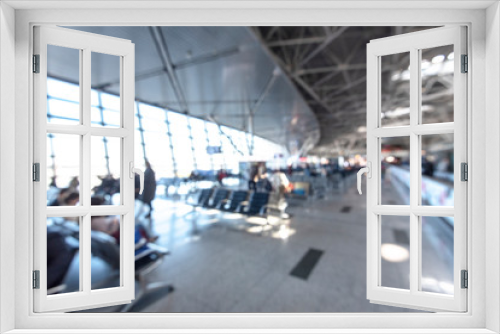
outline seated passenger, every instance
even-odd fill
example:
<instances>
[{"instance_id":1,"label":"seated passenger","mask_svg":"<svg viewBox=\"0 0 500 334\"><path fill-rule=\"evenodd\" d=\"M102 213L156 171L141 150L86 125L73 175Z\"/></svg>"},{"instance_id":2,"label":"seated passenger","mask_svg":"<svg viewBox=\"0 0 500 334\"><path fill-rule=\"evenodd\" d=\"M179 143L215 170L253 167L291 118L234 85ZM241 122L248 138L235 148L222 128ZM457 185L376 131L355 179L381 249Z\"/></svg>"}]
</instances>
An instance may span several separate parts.
<instances>
[{"instance_id":1,"label":"seated passenger","mask_svg":"<svg viewBox=\"0 0 500 334\"><path fill-rule=\"evenodd\" d=\"M58 193L57 197L48 204L48 206L59 206L63 205L64 200L67 195L69 191L69 188L61 188Z\"/></svg>"},{"instance_id":2,"label":"seated passenger","mask_svg":"<svg viewBox=\"0 0 500 334\"><path fill-rule=\"evenodd\" d=\"M79 193L77 192L70 192L64 199L62 205L65 206L75 206L79 201Z\"/></svg>"},{"instance_id":3,"label":"seated passenger","mask_svg":"<svg viewBox=\"0 0 500 334\"><path fill-rule=\"evenodd\" d=\"M119 217L113 216L91 216L91 229L95 231L99 231L107 234L115 238L118 244L120 243L120 222ZM136 218L135 225L135 230L139 232L147 241L154 242L159 238L156 236L151 236L150 231L142 224ZM91 205L104 205L105 201L104 197L100 196L93 196L91 199Z\"/></svg>"},{"instance_id":4,"label":"seated passenger","mask_svg":"<svg viewBox=\"0 0 500 334\"><path fill-rule=\"evenodd\" d=\"M108 216L91 216L91 230L99 231L114 237L119 244L119 235L120 223L118 217ZM105 201L104 197L98 196L93 196L91 199L91 205L95 206L98 205L104 205Z\"/></svg>"},{"instance_id":5,"label":"seated passenger","mask_svg":"<svg viewBox=\"0 0 500 334\"><path fill-rule=\"evenodd\" d=\"M61 285L73 259L75 249L68 245L65 239L64 233L62 233L56 226L47 226L47 290L60 285Z\"/></svg>"}]
</instances>

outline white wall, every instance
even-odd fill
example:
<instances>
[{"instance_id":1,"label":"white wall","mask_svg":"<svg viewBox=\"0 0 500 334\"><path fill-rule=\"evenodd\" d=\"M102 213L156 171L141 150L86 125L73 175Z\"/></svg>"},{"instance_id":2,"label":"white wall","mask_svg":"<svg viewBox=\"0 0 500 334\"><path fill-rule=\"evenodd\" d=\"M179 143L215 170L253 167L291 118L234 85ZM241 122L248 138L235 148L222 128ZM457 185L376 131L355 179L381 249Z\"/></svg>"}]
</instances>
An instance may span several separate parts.
<instances>
[{"instance_id":1,"label":"white wall","mask_svg":"<svg viewBox=\"0 0 500 334\"><path fill-rule=\"evenodd\" d=\"M4 257L4 254L14 254L14 233L15 229L14 200L15 187L14 178L15 151L13 146L15 122L14 111L14 84L11 79L14 78L15 60L15 13L13 9L4 3L0 3L0 103L0 251L1 255L0 270L0 333L14 328L14 288L15 284L14 277L14 256Z\"/></svg>"},{"instance_id":2,"label":"white wall","mask_svg":"<svg viewBox=\"0 0 500 334\"><path fill-rule=\"evenodd\" d=\"M486 18L486 100L486 145L485 149L486 159L485 172L487 176L485 209L487 222L486 227L486 254L496 254L496 265L486 264L486 271L486 310L486 327L496 332L500 332L499 316L500 312L499 302L500 298L500 274L499 270L500 250L498 240L500 233L500 175L499 171L500 163L500 95L498 91L500 80L500 8L498 2L487 9Z\"/></svg>"}]
</instances>

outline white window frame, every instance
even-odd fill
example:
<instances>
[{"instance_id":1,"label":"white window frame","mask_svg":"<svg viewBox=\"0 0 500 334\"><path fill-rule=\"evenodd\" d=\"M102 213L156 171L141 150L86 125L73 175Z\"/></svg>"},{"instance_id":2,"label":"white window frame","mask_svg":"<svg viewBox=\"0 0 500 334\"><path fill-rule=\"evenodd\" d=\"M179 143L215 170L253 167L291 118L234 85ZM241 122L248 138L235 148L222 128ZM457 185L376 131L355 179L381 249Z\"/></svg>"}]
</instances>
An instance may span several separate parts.
<instances>
[{"instance_id":1,"label":"white window frame","mask_svg":"<svg viewBox=\"0 0 500 334\"><path fill-rule=\"evenodd\" d=\"M39 56L39 73L33 74L34 94L34 158L34 162L39 163L39 181L33 184L34 217L33 221L34 235L34 269L39 271L39 288L34 290L34 312L71 311L91 308L94 305L109 305L130 303L135 297L134 248L134 179L132 174L134 151L134 94L135 79L134 44L126 40L77 31L58 27L34 26L34 53ZM47 123L47 83L48 45L70 48L79 52L80 88L80 123L73 125L66 125ZM80 260L79 281L80 291L47 296L47 217L74 217L79 219L79 254ZM79 159L80 205L74 206L47 207L46 149L46 135L50 134L67 134L80 136ZM120 245L119 286L111 288L91 290L91 215L120 215ZM119 57L120 97L120 128L93 127L91 123L91 58L93 52ZM120 139L120 205L92 206L90 202L91 194L91 136L102 136Z\"/></svg>"},{"instance_id":2,"label":"white window frame","mask_svg":"<svg viewBox=\"0 0 500 334\"><path fill-rule=\"evenodd\" d=\"M467 103L467 73L461 73L461 55L466 54L466 27L454 26L434 28L423 31L373 40L367 46L367 160L370 167L371 176L367 181L367 297L372 302L418 309L464 312L467 308L466 302L467 290L461 288L461 270L467 270L467 240L466 236L467 218L467 182L461 180L460 163L467 163L467 133L466 129ZM452 44L454 52L457 56L454 60L453 91L454 107L454 121L446 123L423 124L421 110L421 74L420 62L422 50ZM421 286L422 262L422 246L421 242L422 228L421 218L427 216L441 216L454 217L453 242L453 268L454 288L452 296L422 291ZM421 135L454 134L454 206L437 206L421 205L421 195L422 170L421 163ZM404 52L409 53L410 63L410 92L409 96L410 124L406 126L383 127L381 121L381 57ZM409 290L383 287L381 280L382 275L381 258L381 226L383 217L391 215L402 216L409 219L410 248L409 261ZM381 138L406 136L410 142L410 198L409 205L381 205Z\"/></svg>"},{"instance_id":3,"label":"white window frame","mask_svg":"<svg viewBox=\"0 0 500 334\"><path fill-rule=\"evenodd\" d=\"M154 2L133 3L133 8L162 7L140 11L136 9L112 9L103 11L102 7L114 8L116 2L94 2L58 3L41 1L33 2L10 2L0 4L0 41L1 45L0 64L2 74L0 90L2 108L0 112L2 133L0 179L16 189L14 203L7 201L11 190L1 189L1 234L0 263L2 271L0 284L1 292L0 315L2 330L16 329L15 333L36 333L36 329L51 328L51 332L75 333L77 328L99 333L106 329L127 329L129 333L144 333L147 328L173 332L180 328L198 328L193 332L207 332L216 328L218 332L243 332L245 328L254 328L253 332L296 332L295 328L305 329L309 332L340 332L343 328L355 332L371 333L379 332L416 333L410 328L420 328L419 333L446 332L488 333L499 330L500 291L499 282L500 264L498 260L500 237L499 221L500 178L496 169L500 160L500 153L496 151L500 144L498 111L500 104L498 91L500 87L499 51L500 47L500 15L496 1L476 2L472 1L456 2L439 1L429 2L404 1L399 3L379 1L361 2L338 1L329 3L310 1L235 3L222 5L215 1L200 3ZM470 65L468 130L472 135L468 145L471 153L469 203L468 267L470 272L468 295L468 312L461 314L373 314L367 313L341 314L146 314L33 314L31 279L32 260L28 261L32 243L32 204L29 200L32 189L30 178L31 159L32 103L26 97L31 95L30 54L33 24L82 25L295 25L403 25L407 26L455 24L468 25ZM58 6L77 6L84 9L57 9ZM484 166L492 174L486 183ZM16 94L12 98L13 93L12 82L15 82ZM141 322L141 330L132 330ZM9 5L25 10L14 11ZM489 65L488 73L484 70L486 61ZM15 182L10 179L15 168ZM15 210L9 210L9 205L15 204ZM15 135L15 148L10 142ZM132 2L118 4L129 7ZM16 119L11 119L14 107ZM15 134L7 126L15 127ZM487 166L485 152L489 154Z\"/></svg>"}]
</instances>

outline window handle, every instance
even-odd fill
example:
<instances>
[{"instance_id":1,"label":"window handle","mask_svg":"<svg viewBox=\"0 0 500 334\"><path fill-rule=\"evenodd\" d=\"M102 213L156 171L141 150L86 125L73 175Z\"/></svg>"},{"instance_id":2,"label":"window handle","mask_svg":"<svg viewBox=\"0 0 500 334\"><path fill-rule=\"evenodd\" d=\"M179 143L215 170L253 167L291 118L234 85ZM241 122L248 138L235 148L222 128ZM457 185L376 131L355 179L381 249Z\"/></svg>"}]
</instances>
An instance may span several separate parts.
<instances>
[{"instance_id":1,"label":"window handle","mask_svg":"<svg viewBox=\"0 0 500 334\"><path fill-rule=\"evenodd\" d=\"M366 167L360 169L357 174L357 189L360 195L362 194L361 185L361 178L362 174L367 173L367 177L370 178L371 178L371 162L368 162Z\"/></svg>"},{"instance_id":2,"label":"window handle","mask_svg":"<svg viewBox=\"0 0 500 334\"><path fill-rule=\"evenodd\" d=\"M140 187L139 194L141 194L143 193L144 183L144 172L140 169L134 167L134 163L132 160L129 164L129 168L130 174L129 173L130 178L134 179L134 174L138 174L140 179Z\"/></svg>"}]
</instances>

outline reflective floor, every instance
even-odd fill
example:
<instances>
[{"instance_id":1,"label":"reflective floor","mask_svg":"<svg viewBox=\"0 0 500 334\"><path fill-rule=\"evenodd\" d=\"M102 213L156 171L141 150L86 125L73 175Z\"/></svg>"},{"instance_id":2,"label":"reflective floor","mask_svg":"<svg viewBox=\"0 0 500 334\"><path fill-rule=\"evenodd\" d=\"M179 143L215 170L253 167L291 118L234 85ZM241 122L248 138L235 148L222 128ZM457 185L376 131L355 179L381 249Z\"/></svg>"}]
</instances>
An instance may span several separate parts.
<instances>
[{"instance_id":1,"label":"reflective floor","mask_svg":"<svg viewBox=\"0 0 500 334\"><path fill-rule=\"evenodd\" d=\"M145 277L148 283L171 283L176 291L166 294L151 294L131 311L138 312L414 312L406 309L371 304L366 298L366 198L356 193L354 174L333 189L328 189L321 198L291 201L288 211L292 217L281 227L268 231L257 218L249 222L234 214L220 215L217 211L199 210L195 212L184 201L158 198L154 201L153 230L159 237L156 243L169 249L170 253L159 266ZM423 290L448 294L453 284L450 269L450 255L445 251L453 240L452 228L447 227L439 218L423 221ZM408 289L409 262L408 258L409 242L408 218L382 217L382 285ZM387 184L387 194L396 205L401 197L394 186ZM118 307L94 309L89 312L116 312ZM93 265L93 273L101 270L97 261ZM71 272L67 279L67 285L71 280Z\"/></svg>"}]
</instances>

